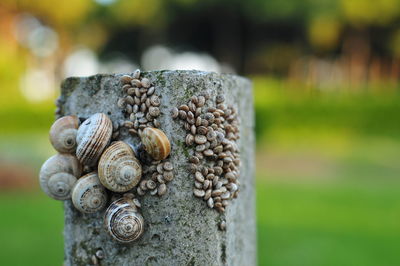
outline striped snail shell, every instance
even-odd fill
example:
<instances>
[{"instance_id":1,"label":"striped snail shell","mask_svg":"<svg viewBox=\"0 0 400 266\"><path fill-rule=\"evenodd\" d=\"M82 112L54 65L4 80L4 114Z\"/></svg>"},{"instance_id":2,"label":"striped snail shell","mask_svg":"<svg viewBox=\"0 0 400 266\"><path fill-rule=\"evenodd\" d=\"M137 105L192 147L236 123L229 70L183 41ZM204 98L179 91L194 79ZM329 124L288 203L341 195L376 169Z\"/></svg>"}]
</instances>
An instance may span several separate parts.
<instances>
[{"instance_id":1,"label":"striped snail shell","mask_svg":"<svg viewBox=\"0 0 400 266\"><path fill-rule=\"evenodd\" d=\"M89 166L94 166L97 162L104 149L108 145L111 138L112 132L112 123L109 117L102 113L98 113L93 115L83 122L79 128L77 134L77 142L78 146L76 152L77 157L82 164Z\"/></svg>"},{"instance_id":2,"label":"striped snail shell","mask_svg":"<svg viewBox=\"0 0 400 266\"><path fill-rule=\"evenodd\" d=\"M58 152L63 153L74 153L76 148L76 140L77 130L79 126L79 120L77 116L72 115L70 116L65 116L58 119L54 122L50 129L49 137L52 145Z\"/></svg>"},{"instance_id":3,"label":"striped snail shell","mask_svg":"<svg viewBox=\"0 0 400 266\"><path fill-rule=\"evenodd\" d=\"M65 200L71 198L71 191L77 179L81 174L82 168L79 162L76 157L70 154L58 154L49 158L42 166L39 175L39 182L42 189L47 195L57 200Z\"/></svg>"},{"instance_id":4,"label":"striped snail shell","mask_svg":"<svg viewBox=\"0 0 400 266\"><path fill-rule=\"evenodd\" d=\"M125 192L136 186L140 181L142 174L142 168L140 162L136 158L133 151L129 145L122 141L117 141L108 147L101 156L98 166L98 173L100 181L107 189L116 192Z\"/></svg>"},{"instance_id":5,"label":"striped snail shell","mask_svg":"<svg viewBox=\"0 0 400 266\"><path fill-rule=\"evenodd\" d=\"M105 220L104 222L106 229L113 238L119 242L124 243L128 243L133 241L139 238L143 234L144 230L144 221L143 217L139 212L132 199L124 197L113 202L108 208L105 213Z\"/></svg>"},{"instance_id":6,"label":"striped snail shell","mask_svg":"<svg viewBox=\"0 0 400 266\"><path fill-rule=\"evenodd\" d=\"M158 160L162 160L166 158L169 154L171 149L169 140L168 139L164 132L156 128L147 127L143 131L140 136L141 136L141 140L143 145L146 152L150 154L153 159Z\"/></svg>"},{"instance_id":7,"label":"striped snail shell","mask_svg":"<svg viewBox=\"0 0 400 266\"><path fill-rule=\"evenodd\" d=\"M76 183L72 191L72 202L75 207L80 211L84 213L93 213L98 211L102 209L106 206L108 197L106 190L101 184L99 180L96 172L92 172L80 178Z\"/></svg>"}]
</instances>

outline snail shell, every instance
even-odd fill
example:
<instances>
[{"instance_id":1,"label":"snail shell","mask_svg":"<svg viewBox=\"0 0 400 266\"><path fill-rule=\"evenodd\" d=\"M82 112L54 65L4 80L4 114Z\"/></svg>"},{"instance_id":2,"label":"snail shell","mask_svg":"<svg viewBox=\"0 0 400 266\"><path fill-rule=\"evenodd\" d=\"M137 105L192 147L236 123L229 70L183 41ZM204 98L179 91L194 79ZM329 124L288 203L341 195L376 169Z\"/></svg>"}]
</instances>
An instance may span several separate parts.
<instances>
[{"instance_id":1,"label":"snail shell","mask_svg":"<svg viewBox=\"0 0 400 266\"><path fill-rule=\"evenodd\" d=\"M141 138L144 148L148 154L149 153L155 160L162 160L166 158L169 154L171 149L169 140L168 139L164 132L156 128L146 127L141 134Z\"/></svg>"},{"instance_id":2,"label":"snail shell","mask_svg":"<svg viewBox=\"0 0 400 266\"><path fill-rule=\"evenodd\" d=\"M142 174L142 169L141 165L135 156L133 151L129 145L121 141L115 142L105 150L100 159L98 166L98 174L101 183L108 189L115 192L125 192L136 186L140 181Z\"/></svg>"},{"instance_id":3,"label":"snail shell","mask_svg":"<svg viewBox=\"0 0 400 266\"><path fill-rule=\"evenodd\" d=\"M83 122L79 128L77 134L77 140L78 146L76 152L77 157L82 164L90 166L94 166L97 162L100 156L105 148L108 144L111 138L112 132L112 123L108 116L102 113L98 113L93 115Z\"/></svg>"},{"instance_id":4,"label":"snail shell","mask_svg":"<svg viewBox=\"0 0 400 266\"><path fill-rule=\"evenodd\" d=\"M79 126L79 120L77 116L64 116L55 121L51 127L49 135L50 141L52 145L58 152L63 153L73 153L76 148L76 140L77 130Z\"/></svg>"},{"instance_id":5,"label":"snail shell","mask_svg":"<svg viewBox=\"0 0 400 266\"><path fill-rule=\"evenodd\" d=\"M72 201L74 206L80 211L84 213L93 213L98 211L102 209L106 206L107 202L107 193L105 189L101 184L99 180L96 172L92 172L80 178L76 183L73 189L72 194Z\"/></svg>"},{"instance_id":6,"label":"snail shell","mask_svg":"<svg viewBox=\"0 0 400 266\"><path fill-rule=\"evenodd\" d=\"M128 243L133 241L139 238L143 234L144 230L144 220L142 215L138 212L137 208L132 200L128 198L124 197L113 202L108 208L105 213L105 220L104 222L106 229L113 238L119 242L124 243Z\"/></svg>"},{"instance_id":7,"label":"snail shell","mask_svg":"<svg viewBox=\"0 0 400 266\"><path fill-rule=\"evenodd\" d=\"M42 166L40 171L39 178L40 185L43 191L49 196L57 200L65 200L71 198L71 191L77 179L81 174L82 168L79 162L76 157L70 154L58 154L49 158Z\"/></svg>"}]
</instances>

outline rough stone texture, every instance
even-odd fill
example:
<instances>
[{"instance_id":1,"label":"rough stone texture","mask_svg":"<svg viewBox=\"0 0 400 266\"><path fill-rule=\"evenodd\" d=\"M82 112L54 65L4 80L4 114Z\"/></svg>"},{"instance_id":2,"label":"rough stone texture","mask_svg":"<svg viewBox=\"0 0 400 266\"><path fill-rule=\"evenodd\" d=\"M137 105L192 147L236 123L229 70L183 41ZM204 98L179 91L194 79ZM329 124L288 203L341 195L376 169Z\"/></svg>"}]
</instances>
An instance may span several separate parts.
<instances>
[{"instance_id":1,"label":"rough stone texture","mask_svg":"<svg viewBox=\"0 0 400 266\"><path fill-rule=\"evenodd\" d=\"M251 83L246 79L237 76L195 71L155 71L142 73L142 76L149 78L156 88L156 92L161 98L161 129L165 131L171 142L172 147L171 158L175 168L175 179L168 184L168 193L162 197L147 195L140 198L142 206L142 213L146 222L145 233L138 241L125 245L116 243L106 232L103 227L104 210L95 214L83 214L74 209L70 201L65 201L65 265L85 265L92 264L91 258L99 248L103 249L106 258L100 261L101 265L250 265L256 265L255 199L254 184L254 119ZM193 178L187 169L188 148L184 144L185 131L180 120L173 120L170 115L171 108L187 102L192 95L198 95L207 90L213 97L221 93L225 95L226 103L237 107L240 117L240 131L241 137L239 141L242 162L240 180L241 185L238 198L232 200L225 213L221 214L213 209L209 209L204 201L193 196ZM68 78L63 82L60 99L61 115L73 114L85 118L96 112L107 113L113 121L123 119L123 115L116 103L122 93L119 74L112 75L101 74L90 77ZM124 130L120 139L138 144L138 138L133 138ZM218 222L226 219L226 231L218 230Z\"/></svg>"}]
</instances>

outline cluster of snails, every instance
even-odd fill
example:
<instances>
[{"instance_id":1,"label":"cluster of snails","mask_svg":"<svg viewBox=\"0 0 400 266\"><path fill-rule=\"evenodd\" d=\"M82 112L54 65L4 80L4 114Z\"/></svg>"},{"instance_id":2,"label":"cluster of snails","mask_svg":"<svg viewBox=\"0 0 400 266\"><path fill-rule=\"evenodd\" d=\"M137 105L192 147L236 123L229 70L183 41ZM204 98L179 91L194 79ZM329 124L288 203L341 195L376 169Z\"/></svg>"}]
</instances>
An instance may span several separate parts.
<instances>
[{"instance_id":1,"label":"cluster of snails","mask_svg":"<svg viewBox=\"0 0 400 266\"><path fill-rule=\"evenodd\" d=\"M120 125L128 130L129 133L134 137L143 135L147 135L145 131L149 128L160 128L160 123L158 119L161 113L159 107L161 103L159 96L156 93L156 89L147 78L141 77L141 71L138 69L131 75L123 75L121 78L123 97L119 98L117 105L121 108L126 120L121 122ZM163 196L167 191L167 183L171 181L174 177L173 169L173 165L162 155L154 157L150 157L145 154L139 154L140 159L146 163L143 166L143 178L136 190L137 194L141 196L148 192L152 195L156 195ZM148 146L155 141L148 139Z\"/></svg>"},{"instance_id":2,"label":"cluster of snails","mask_svg":"<svg viewBox=\"0 0 400 266\"><path fill-rule=\"evenodd\" d=\"M187 146L193 147L191 156L189 159L189 168L195 179L193 192L196 197L201 198L206 201L209 208L214 208L220 212L224 212L231 199L237 197L239 190L239 169L240 163L239 150L236 142L239 138L239 126L237 113L235 108L224 104L225 99L223 95L216 95L215 102L211 102L210 96L206 93L205 95L193 96L188 103L172 109L171 114L173 118L179 118L184 121L184 127L187 132L185 142Z\"/></svg>"},{"instance_id":3,"label":"cluster of snails","mask_svg":"<svg viewBox=\"0 0 400 266\"><path fill-rule=\"evenodd\" d=\"M159 128L160 124L157 119L160 114L160 98L155 93L155 87L151 85L150 79L144 78L140 78L141 71L139 69L134 72L132 76L128 75L121 76L122 90L125 96L118 99L117 105L122 109L124 114L128 119L123 124L129 131L132 135L137 135L139 131L147 127L152 127Z\"/></svg>"},{"instance_id":4,"label":"cluster of snails","mask_svg":"<svg viewBox=\"0 0 400 266\"><path fill-rule=\"evenodd\" d=\"M39 178L41 187L46 194L57 200L66 200L70 199L77 210L84 213L93 213L101 210L107 206L109 199L109 191L116 193L125 193L123 197L113 201L105 211L104 222L106 229L115 240L124 243L130 242L140 237L144 229L144 220L138 209L140 204L130 191L140 184L142 176L142 166L137 157L139 150L122 141L111 142L113 131L113 124L109 117L101 112L91 116L80 124L80 119L76 116L67 116L57 119L50 129L50 140L53 147L57 150L58 154L48 159L43 165L40 171ZM141 132L142 148L152 157L158 160L166 158L170 152L170 144L167 137L161 130L154 128L147 128ZM82 176L83 166L92 168L97 166L97 171L92 171Z\"/></svg>"}]
</instances>

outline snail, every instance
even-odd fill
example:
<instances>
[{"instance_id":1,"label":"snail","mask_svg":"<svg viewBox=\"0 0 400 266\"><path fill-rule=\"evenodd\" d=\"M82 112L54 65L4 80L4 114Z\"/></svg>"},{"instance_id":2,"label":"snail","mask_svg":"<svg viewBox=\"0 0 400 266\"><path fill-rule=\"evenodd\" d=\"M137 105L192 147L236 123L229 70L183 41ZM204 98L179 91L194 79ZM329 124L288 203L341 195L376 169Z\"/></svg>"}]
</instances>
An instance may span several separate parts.
<instances>
[{"instance_id":1,"label":"snail","mask_svg":"<svg viewBox=\"0 0 400 266\"><path fill-rule=\"evenodd\" d=\"M70 115L72 116L65 116L58 119L54 122L50 129L49 137L52 145L58 152L63 153L73 153L76 148L76 136L79 125L79 120L77 116Z\"/></svg>"},{"instance_id":2,"label":"snail","mask_svg":"<svg viewBox=\"0 0 400 266\"><path fill-rule=\"evenodd\" d=\"M139 238L143 234L144 230L144 220L142 215L138 211L137 207L132 199L127 197L124 197L111 203L111 204L107 209L105 213L104 222L107 231L113 238L119 242L124 243L128 243L133 241Z\"/></svg>"},{"instance_id":3,"label":"snail","mask_svg":"<svg viewBox=\"0 0 400 266\"><path fill-rule=\"evenodd\" d=\"M39 178L40 185L43 191L49 196L57 200L65 200L71 198L71 191L77 179L81 174L82 168L79 162L76 157L70 154L58 154L49 158L42 166L40 171Z\"/></svg>"},{"instance_id":4,"label":"snail","mask_svg":"<svg viewBox=\"0 0 400 266\"><path fill-rule=\"evenodd\" d=\"M108 197L106 190L101 184L99 180L96 172L92 172L80 178L76 183L72 191L72 197L71 195L73 205L80 211L84 213L93 213L98 211L102 209L106 206Z\"/></svg>"},{"instance_id":5,"label":"snail","mask_svg":"<svg viewBox=\"0 0 400 266\"><path fill-rule=\"evenodd\" d=\"M139 182L142 175L142 169L141 165L135 156L133 151L129 145L121 141L117 141L107 148L102 155L99 161L98 168L99 181L108 189L115 192L125 192L136 186Z\"/></svg>"},{"instance_id":6,"label":"snail","mask_svg":"<svg viewBox=\"0 0 400 266\"><path fill-rule=\"evenodd\" d=\"M146 127L142 132L140 136L141 136L142 143L147 153L149 153L154 160L162 160L166 158L169 154L171 149L169 140L168 139L164 132L156 128Z\"/></svg>"},{"instance_id":7,"label":"snail","mask_svg":"<svg viewBox=\"0 0 400 266\"><path fill-rule=\"evenodd\" d=\"M99 158L103 151L109 143L112 133L112 123L108 116L102 113L98 113L93 115L83 122L79 128L77 134L77 145L76 153L77 157L82 164L89 166L94 166L97 162Z\"/></svg>"}]
</instances>

